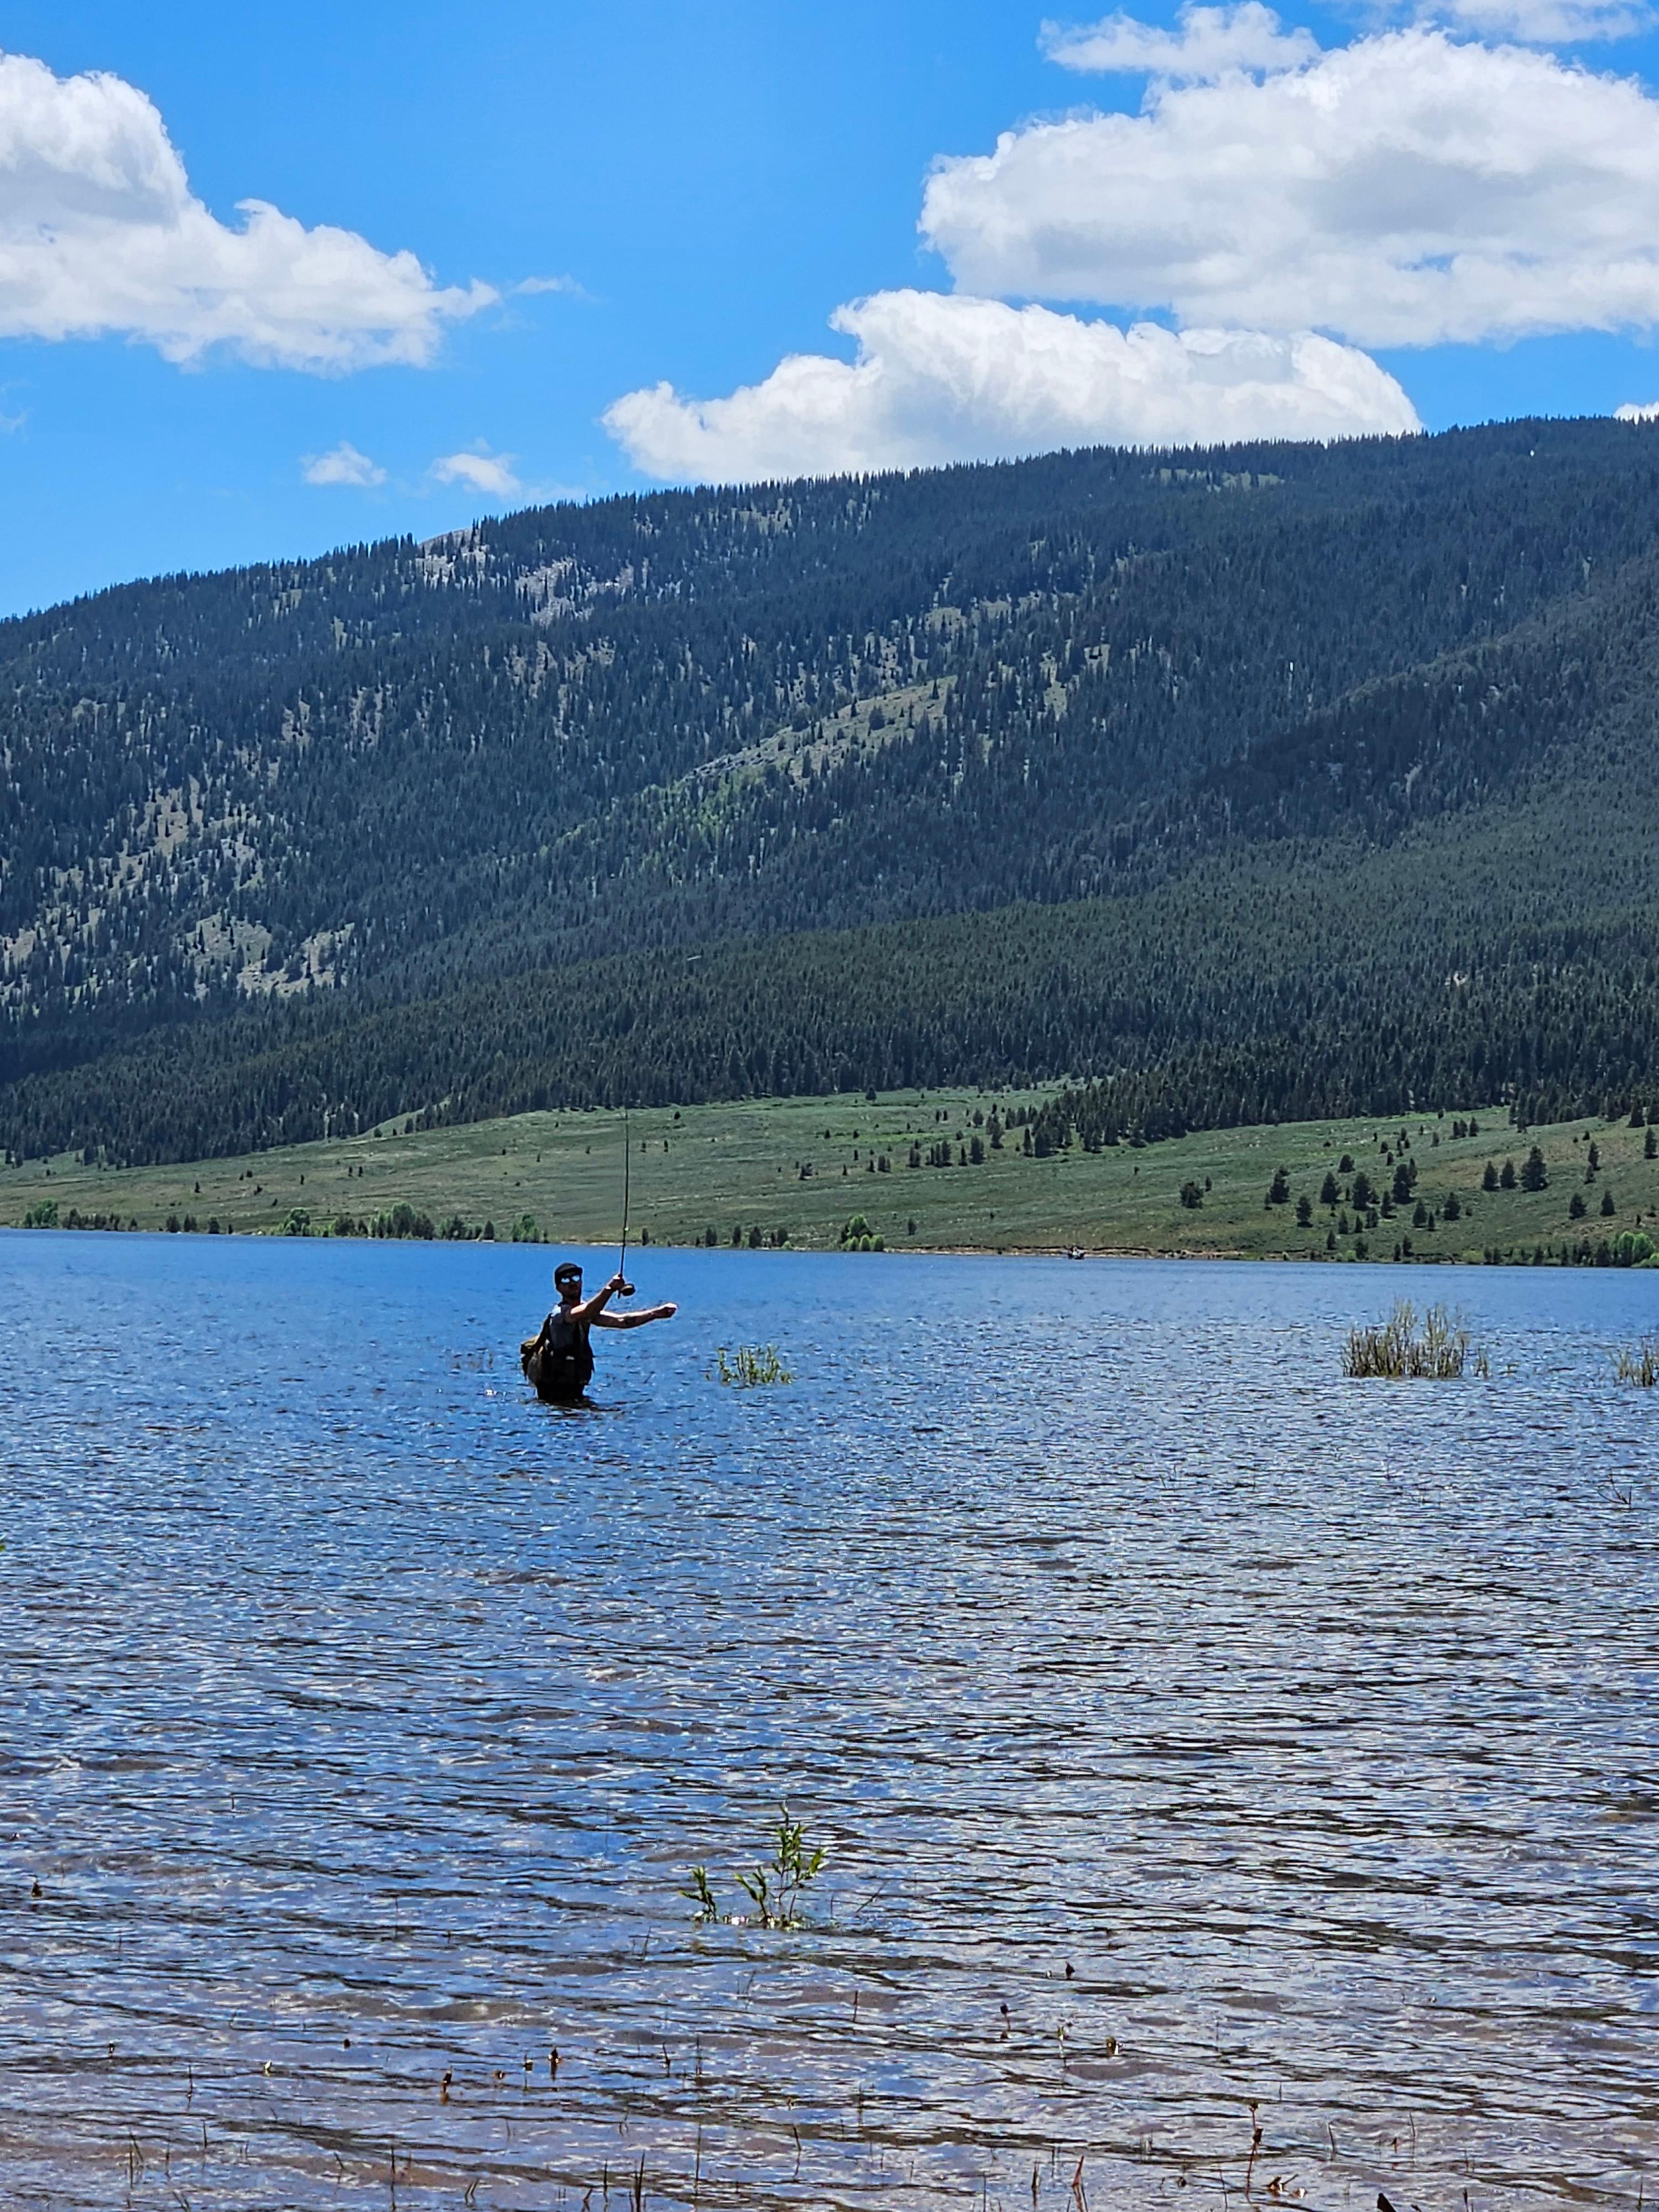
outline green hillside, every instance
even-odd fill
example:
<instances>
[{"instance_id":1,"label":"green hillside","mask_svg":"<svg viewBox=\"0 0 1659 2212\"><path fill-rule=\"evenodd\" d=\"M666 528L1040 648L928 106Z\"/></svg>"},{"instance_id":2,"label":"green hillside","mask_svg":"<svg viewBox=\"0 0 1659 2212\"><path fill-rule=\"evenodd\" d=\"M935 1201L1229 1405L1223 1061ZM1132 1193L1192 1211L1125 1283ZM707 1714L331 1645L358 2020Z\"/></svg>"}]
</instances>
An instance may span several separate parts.
<instances>
[{"instance_id":1,"label":"green hillside","mask_svg":"<svg viewBox=\"0 0 1659 2212\"><path fill-rule=\"evenodd\" d=\"M1500 1108L1385 1122L1370 1117L1202 1132L1156 1144L1087 1146L1048 1093L952 1089L644 1109L629 1117L634 1238L655 1243L838 1249L850 1223L889 1249L1057 1249L1262 1258L1532 1261L1617 1264L1645 1227L1659 1224L1659 1130L1595 1118L1519 1132ZM36 1222L233 1233L478 1236L605 1245L620 1234L623 1138L621 1115L599 1110L526 1115L421 1132L399 1123L360 1137L171 1167L112 1171L64 1156L0 1170L0 1226ZM1543 1187L1527 1166L1534 1146L1543 1160Z\"/></svg>"},{"instance_id":2,"label":"green hillside","mask_svg":"<svg viewBox=\"0 0 1659 2212\"><path fill-rule=\"evenodd\" d=\"M1623 1108L1659 1086L1659 925L1652 890L1659 429L1595 422L1511 424L1430 439L1164 456L1103 452L863 481L657 495L510 516L438 544L360 547L325 562L131 586L0 628L0 1141L11 1154L159 1164L363 1131L396 1114L435 1127L515 1111L957 1084L1106 1083L1101 1112L1125 1135L1515 1099L1529 1119Z\"/></svg>"}]
</instances>

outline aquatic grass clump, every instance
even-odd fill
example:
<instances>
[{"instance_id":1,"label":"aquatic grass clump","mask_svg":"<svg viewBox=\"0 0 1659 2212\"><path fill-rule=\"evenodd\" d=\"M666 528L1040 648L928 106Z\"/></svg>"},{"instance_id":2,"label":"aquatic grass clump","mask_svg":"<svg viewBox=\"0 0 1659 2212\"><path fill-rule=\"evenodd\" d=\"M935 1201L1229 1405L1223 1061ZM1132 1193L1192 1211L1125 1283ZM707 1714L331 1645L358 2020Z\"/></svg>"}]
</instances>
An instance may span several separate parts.
<instances>
[{"instance_id":1,"label":"aquatic grass clump","mask_svg":"<svg viewBox=\"0 0 1659 2212\"><path fill-rule=\"evenodd\" d=\"M1623 1348L1615 1358L1615 1377L1620 1382L1650 1389L1659 1383L1659 1336L1650 1334L1641 1339L1635 1346Z\"/></svg>"},{"instance_id":2,"label":"aquatic grass clump","mask_svg":"<svg viewBox=\"0 0 1659 2212\"><path fill-rule=\"evenodd\" d=\"M1467 1370L1480 1376L1490 1376L1486 1352L1474 1346L1468 1328L1442 1305L1431 1306L1422 1316L1420 1328L1416 1310L1409 1300L1398 1301L1386 1324L1352 1329L1343 1353L1343 1373L1350 1378L1416 1379L1461 1379Z\"/></svg>"},{"instance_id":3,"label":"aquatic grass clump","mask_svg":"<svg viewBox=\"0 0 1659 2212\"><path fill-rule=\"evenodd\" d=\"M787 1384L793 1381L793 1372L783 1365L775 1344L755 1346L738 1346L734 1352L725 1346L717 1348L715 1369L712 1371L721 1384L742 1389Z\"/></svg>"}]
</instances>

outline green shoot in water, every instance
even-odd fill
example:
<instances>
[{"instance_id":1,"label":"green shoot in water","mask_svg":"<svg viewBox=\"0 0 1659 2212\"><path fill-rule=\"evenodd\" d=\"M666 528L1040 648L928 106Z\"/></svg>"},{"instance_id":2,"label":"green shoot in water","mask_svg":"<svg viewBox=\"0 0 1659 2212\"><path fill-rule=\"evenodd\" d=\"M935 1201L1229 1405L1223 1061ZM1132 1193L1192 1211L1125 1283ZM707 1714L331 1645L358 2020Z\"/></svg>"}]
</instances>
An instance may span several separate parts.
<instances>
[{"instance_id":1,"label":"green shoot in water","mask_svg":"<svg viewBox=\"0 0 1659 2212\"><path fill-rule=\"evenodd\" d=\"M826 1854L823 1845L806 1854L803 1824L791 1821L787 1805L781 1808L774 1835L774 1853L770 1862L757 1867L752 1875L740 1873L738 1880L757 1905L760 1924L766 1928L789 1929L799 1925L799 1906L802 1891L820 1873Z\"/></svg>"},{"instance_id":2,"label":"green shoot in water","mask_svg":"<svg viewBox=\"0 0 1659 2212\"><path fill-rule=\"evenodd\" d=\"M693 1917L696 1922L712 1922L720 1918L718 1904L709 1885L705 1867L700 1864L691 1869L691 1886L681 1893L695 1901L698 1908Z\"/></svg>"},{"instance_id":3,"label":"green shoot in water","mask_svg":"<svg viewBox=\"0 0 1659 2212\"><path fill-rule=\"evenodd\" d=\"M792 1820L786 1804L772 1832L772 1857L749 1874L739 1872L738 1881L757 1908L755 1914L735 1919L733 1925L750 1919L769 1929L790 1929L800 1925L802 1893L823 1867L827 1851L823 1845L807 1851L803 1823ZM682 1893L697 1906L693 1921L709 1923L722 1917L704 1865L692 1867L690 1886Z\"/></svg>"}]
</instances>

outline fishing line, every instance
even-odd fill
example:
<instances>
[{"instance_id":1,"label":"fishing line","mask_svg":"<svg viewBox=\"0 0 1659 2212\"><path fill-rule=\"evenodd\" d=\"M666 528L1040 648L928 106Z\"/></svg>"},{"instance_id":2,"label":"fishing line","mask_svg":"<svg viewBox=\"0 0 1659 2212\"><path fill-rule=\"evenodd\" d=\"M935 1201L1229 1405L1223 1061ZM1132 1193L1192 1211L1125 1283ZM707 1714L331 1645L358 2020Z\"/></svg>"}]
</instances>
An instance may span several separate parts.
<instances>
[{"instance_id":1,"label":"fishing line","mask_svg":"<svg viewBox=\"0 0 1659 2212\"><path fill-rule=\"evenodd\" d=\"M622 1295L629 1296L633 1295L633 1286L626 1281L626 1254L628 1243L631 1186L631 1148L629 1109L623 1107L624 1169L621 1244L617 1273L624 1278Z\"/></svg>"}]
</instances>

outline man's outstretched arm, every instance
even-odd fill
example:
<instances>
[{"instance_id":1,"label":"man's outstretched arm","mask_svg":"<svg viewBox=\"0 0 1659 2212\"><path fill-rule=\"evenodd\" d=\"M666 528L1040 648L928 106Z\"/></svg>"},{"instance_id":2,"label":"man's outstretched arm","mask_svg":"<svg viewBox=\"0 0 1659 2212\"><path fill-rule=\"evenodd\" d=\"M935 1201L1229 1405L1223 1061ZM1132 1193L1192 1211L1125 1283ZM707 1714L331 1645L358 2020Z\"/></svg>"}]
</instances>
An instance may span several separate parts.
<instances>
[{"instance_id":1,"label":"man's outstretched arm","mask_svg":"<svg viewBox=\"0 0 1659 2212\"><path fill-rule=\"evenodd\" d=\"M674 1303L665 1303L652 1308L635 1310L620 1315L600 1311L594 1315L593 1325L605 1328L628 1329L673 1317L678 1310Z\"/></svg>"}]
</instances>

